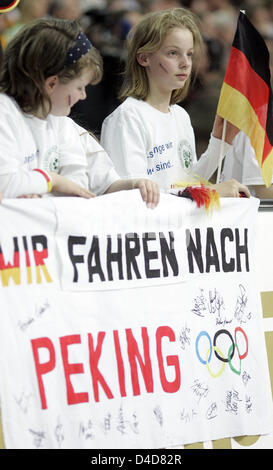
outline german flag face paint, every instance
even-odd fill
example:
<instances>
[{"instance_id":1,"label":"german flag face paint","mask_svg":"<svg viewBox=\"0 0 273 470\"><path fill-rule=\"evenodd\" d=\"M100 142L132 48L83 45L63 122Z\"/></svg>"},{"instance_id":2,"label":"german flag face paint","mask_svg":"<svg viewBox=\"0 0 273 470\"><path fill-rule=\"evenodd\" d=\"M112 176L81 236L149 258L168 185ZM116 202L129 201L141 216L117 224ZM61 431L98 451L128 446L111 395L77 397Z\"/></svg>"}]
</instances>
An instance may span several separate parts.
<instances>
[{"instance_id":1,"label":"german flag face paint","mask_svg":"<svg viewBox=\"0 0 273 470\"><path fill-rule=\"evenodd\" d=\"M221 91L217 110L217 114L236 126L246 134L249 138L256 155L257 160L266 186L271 184L273 168L273 115L272 92L270 80L269 53L263 38L250 22L245 14L240 12L238 20L237 28L231 50L223 85Z\"/></svg>"},{"instance_id":2,"label":"german flag face paint","mask_svg":"<svg viewBox=\"0 0 273 470\"><path fill-rule=\"evenodd\" d=\"M6 0L0 0L0 13L5 13L10 11L16 7L19 4L20 0L12 0L14 1Z\"/></svg>"}]
</instances>

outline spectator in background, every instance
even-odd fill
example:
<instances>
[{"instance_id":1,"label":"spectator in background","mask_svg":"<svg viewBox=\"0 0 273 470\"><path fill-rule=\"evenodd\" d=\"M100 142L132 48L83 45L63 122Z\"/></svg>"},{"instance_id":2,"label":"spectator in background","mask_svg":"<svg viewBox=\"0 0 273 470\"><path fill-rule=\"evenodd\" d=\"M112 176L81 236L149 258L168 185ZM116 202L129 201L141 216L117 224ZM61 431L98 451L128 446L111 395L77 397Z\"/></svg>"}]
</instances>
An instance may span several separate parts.
<instances>
[{"instance_id":1,"label":"spectator in background","mask_svg":"<svg viewBox=\"0 0 273 470\"><path fill-rule=\"evenodd\" d=\"M52 0L51 3L49 10L49 15L50 15L56 18L63 19L75 19L79 20L81 18L83 11L81 3L79 0Z\"/></svg>"},{"instance_id":2,"label":"spectator in background","mask_svg":"<svg viewBox=\"0 0 273 470\"><path fill-rule=\"evenodd\" d=\"M180 7L181 5L181 1L177 0L150 0L146 5L146 11L149 12L164 10L166 9Z\"/></svg>"},{"instance_id":3,"label":"spectator in background","mask_svg":"<svg viewBox=\"0 0 273 470\"><path fill-rule=\"evenodd\" d=\"M21 0L17 8L19 15L18 20L11 26L6 29L3 34L3 39L4 45L12 39L21 28L32 20L40 18L44 16L48 13L48 9L51 2L51 0Z\"/></svg>"},{"instance_id":4,"label":"spectator in background","mask_svg":"<svg viewBox=\"0 0 273 470\"><path fill-rule=\"evenodd\" d=\"M136 0L108 0L107 5L107 10L110 11L119 11L126 10L139 9L139 2Z\"/></svg>"},{"instance_id":5,"label":"spectator in background","mask_svg":"<svg viewBox=\"0 0 273 470\"><path fill-rule=\"evenodd\" d=\"M0 17L0 42L2 46L3 50L5 48L6 44L5 34L7 29L11 27L19 21L20 15L18 8L14 9L4 13L1 12Z\"/></svg>"},{"instance_id":6,"label":"spectator in background","mask_svg":"<svg viewBox=\"0 0 273 470\"><path fill-rule=\"evenodd\" d=\"M207 10L210 11L217 11L221 10L221 11L225 10L225 11L229 10L233 10L233 2L229 0L207 0Z\"/></svg>"},{"instance_id":7,"label":"spectator in background","mask_svg":"<svg viewBox=\"0 0 273 470\"><path fill-rule=\"evenodd\" d=\"M269 8L269 2L256 2L247 7L247 12L248 18L254 26L260 33L263 37L273 37L273 18L272 20L273 10Z\"/></svg>"},{"instance_id":8,"label":"spectator in background","mask_svg":"<svg viewBox=\"0 0 273 470\"><path fill-rule=\"evenodd\" d=\"M79 1L81 4L82 11L84 12L90 9L105 9L107 5L107 0L79 0Z\"/></svg>"}]
</instances>

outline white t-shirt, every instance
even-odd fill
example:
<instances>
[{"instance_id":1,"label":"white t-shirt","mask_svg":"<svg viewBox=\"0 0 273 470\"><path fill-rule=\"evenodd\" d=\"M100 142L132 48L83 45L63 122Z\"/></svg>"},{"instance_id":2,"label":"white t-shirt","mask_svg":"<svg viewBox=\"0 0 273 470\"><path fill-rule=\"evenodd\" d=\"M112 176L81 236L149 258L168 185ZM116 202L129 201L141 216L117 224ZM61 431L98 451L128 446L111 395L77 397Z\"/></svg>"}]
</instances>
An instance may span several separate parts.
<instances>
[{"instance_id":1,"label":"white t-shirt","mask_svg":"<svg viewBox=\"0 0 273 470\"><path fill-rule=\"evenodd\" d=\"M167 189L177 180L189 181L193 179L193 174L197 174L208 180L217 167L220 150L221 140L211 137L208 149L197 162L194 133L189 115L181 106L171 105L168 113L161 112L144 101L129 97L110 114L103 122L101 136L101 143L112 160L118 173L122 178L141 177L152 179L158 183L161 189ZM225 143L224 148L225 153L230 146Z\"/></svg>"},{"instance_id":2,"label":"white t-shirt","mask_svg":"<svg viewBox=\"0 0 273 470\"><path fill-rule=\"evenodd\" d=\"M97 194L103 193L118 177L114 171L112 163L103 150L91 136L81 138L80 133L85 131L75 124L73 120L67 117L60 117L49 114L46 119L40 119L32 115L23 113L14 99L0 92L0 191L4 197L15 197L26 194L46 194L48 189L46 179L39 173L31 170L38 168L56 172L69 178L84 187L88 188ZM107 175L105 181L101 178L102 173ZM94 151L94 159L90 159ZM99 150L101 158L97 157Z\"/></svg>"},{"instance_id":3,"label":"white t-shirt","mask_svg":"<svg viewBox=\"0 0 273 470\"><path fill-rule=\"evenodd\" d=\"M113 163L105 151L95 138L88 133L85 129L73 122L74 126L75 126L80 137L81 144L87 159L87 172L89 181L88 186L92 192L98 195L102 195L108 189L111 184L120 179L114 167Z\"/></svg>"},{"instance_id":4,"label":"white t-shirt","mask_svg":"<svg viewBox=\"0 0 273 470\"><path fill-rule=\"evenodd\" d=\"M240 182L246 185L265 185L261 174L261 170L258 164L253 147L252 147L249 139L242 131L238 133L233 142L233 146L226 155L222 175L222 181L225 181L231 178L235 178Z\"/></svg>"}]
</instances>

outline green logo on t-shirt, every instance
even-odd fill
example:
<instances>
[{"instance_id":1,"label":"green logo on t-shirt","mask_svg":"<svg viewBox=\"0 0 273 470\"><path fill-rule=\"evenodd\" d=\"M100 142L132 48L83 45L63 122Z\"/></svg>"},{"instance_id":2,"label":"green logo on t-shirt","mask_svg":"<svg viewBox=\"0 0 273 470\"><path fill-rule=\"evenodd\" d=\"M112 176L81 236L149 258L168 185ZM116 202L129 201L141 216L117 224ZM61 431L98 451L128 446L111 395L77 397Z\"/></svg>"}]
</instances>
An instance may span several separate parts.
<instances>
[{"instance_id":1,"label":"green logo on t-shirt","mask_svg":"<svg viewBox=\"0 0 273 470\"><path fill-rule=\"evenodd\" d=\"M184 140L183 140L179 142L178 147L178 154L183 167L186 173L190 173L192 169L193 159L193 152L191 147L188 141Z\"/></svg>"},{"instance_id":2,"label":"green logo on t-shirt","mask_svg":"<svg viewBox=\"0 0 273 470\"><path fill-rule=\"evenodd\" d=\"M55 145L51 147L47 152L44 159L44 166L46 170L57 172L59 168L59 154L57 145Z\"/></svg>"}]
</instances>

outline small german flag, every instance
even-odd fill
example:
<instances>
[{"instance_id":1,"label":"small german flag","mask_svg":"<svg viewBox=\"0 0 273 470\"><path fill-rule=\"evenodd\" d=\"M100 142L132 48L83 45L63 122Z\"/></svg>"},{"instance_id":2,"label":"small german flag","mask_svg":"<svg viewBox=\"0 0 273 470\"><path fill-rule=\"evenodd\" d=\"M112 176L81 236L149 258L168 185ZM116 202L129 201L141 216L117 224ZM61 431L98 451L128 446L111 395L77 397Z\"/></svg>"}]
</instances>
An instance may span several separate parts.
<instances>
[{"instance_id":1,"label":"small german flag","mask_svg":"<svg viewBox=\"0 0 273 470\"><path fill-rule=\"evenodd\" d=\"M263 179L267 187L271 185L273 168L273 115L272 92L270 80L269 57L269 53L267 47L263 38L260 34L254 27L243 12L240 12L238 19L237 28L234 38L220 96L217 110L217 114L242 130L249 138L256 155Z\"/></svg>"}]
</instances>

